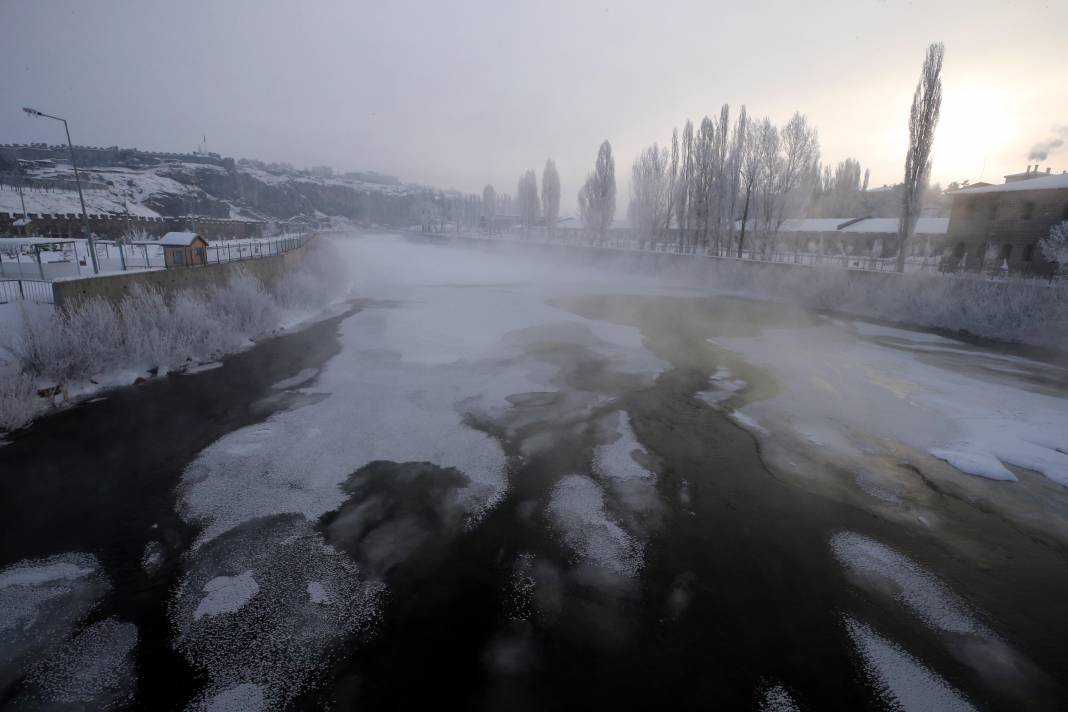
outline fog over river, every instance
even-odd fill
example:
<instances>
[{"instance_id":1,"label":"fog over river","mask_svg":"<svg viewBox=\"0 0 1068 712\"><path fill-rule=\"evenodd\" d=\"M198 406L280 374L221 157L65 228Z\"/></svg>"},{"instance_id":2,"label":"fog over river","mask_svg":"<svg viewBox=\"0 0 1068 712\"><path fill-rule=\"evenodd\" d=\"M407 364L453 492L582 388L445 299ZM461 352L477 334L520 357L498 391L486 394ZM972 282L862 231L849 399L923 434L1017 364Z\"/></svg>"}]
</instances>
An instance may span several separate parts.
<instances>
[{"instance_id":1,"label":"fog over river","mask_svg":"<svg viewBox=\"0 0 1068 712\"><path fill-rule=\"evenodd\" d=\"M790 305L573 263L524 250L430 243L398 235L332 236L351 268L353 293L329 318L226 359L220 368L163 378L42 419L0 450L0 701L18 709L407 709L437 707L495 710L586 709L1068 709L1068 379L1063 366L941 336L812 313Z\"/></svg>"}]
</instances>

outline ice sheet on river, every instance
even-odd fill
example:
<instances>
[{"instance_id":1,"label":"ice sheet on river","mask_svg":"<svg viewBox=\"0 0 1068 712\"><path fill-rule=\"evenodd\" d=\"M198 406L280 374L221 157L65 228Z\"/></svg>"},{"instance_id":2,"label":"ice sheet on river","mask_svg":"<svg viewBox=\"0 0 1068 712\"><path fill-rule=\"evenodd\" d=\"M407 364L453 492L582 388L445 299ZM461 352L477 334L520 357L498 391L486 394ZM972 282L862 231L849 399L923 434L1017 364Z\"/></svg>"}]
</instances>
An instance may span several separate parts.
<instances>
[{"instance_id":1,"label":"ice sheet on river","mask_svg":"<svg viewBox=\"0 0 1068 712\"><path fill-rule=\"evenodd\" d=\"M879 438L888 436L944 460L965 473L994 479L1015 480L1002 462L1038 472L1068 488L1068 399L1063 368L1006 354L992 353L941 337L867 324L846 325L828 322L808 329L767 329L757 338L717 338L710 341L736 352L756 364L772 369L785 391L772 399L747 406L743 411L763 423L780 420L817 445L853 455L873 446Z\"/></svg>"},{"instance_id":2,"label":"ice sheet on river","mask_svg":"<svg viewBox=\"0 0 1068 712\"><path fill-rule=\"evenodd\" d=\"M311 519L337 508L343 499L339 486L349 474L373 461L426 462L463 472L472 482L460 496L473 522L499 499L505 488L505 456L494 438L469 426L464 418L470 409L485 411L509 406L508 395L557 389L549 380L555 370L514 363L530 343L506 339L507 334L550 324L554 338L576 339L608 360L615 371L654 375L665 365L646 350L636 329L588 320L547 305L545 295L530 285L475 286L464 283L433 286L390 282L376 287L373 276L391 268L374 264L360 263L369 291L384 299L341 323L342 352L327 363L310 390L327 396L303 407L279 413L264 422L231 433L204 450L186 470L181 491L181 514L204 525L198 545L249 519L274 513L298 512ZM402 244L383 251L387 255L410 248ZM382 259L378 252L360 253L371 260ZM416 279L410 268L402 272L405 279ZM416 263L422 256L415 249L410 256Z\"/></svg>"},{"instance_id":3,"label":"ice sheet on river","mask_svg":"<svg viewBox=\"0 0 1068 712\"><path fill-rule=\"evenodd\" d=\"M193 709L280 709L309 686L328 665L340 644L367 629L378 615L381 584L364 581L355 562L326 543L310 522L298 514L272 516L244 523L202 546L189 563L189 570L172 603L170 613L176 636L176 648L195 666L207 674L209 685L193 703Z\"/></svg>"},{"instance_id":4,"label":"ice sheet on river","mask_svg":"<svg viewBox=\"0 0 1068 712\"><path fill-rule=\"evenodd\" d=\"M110 583L93 555L79 553L68 553L47 558L19 562L0 571L0 694L27 671L60 649L79 621L96 606L99 601L110 589Z\"/></svg>"}]
</instances>

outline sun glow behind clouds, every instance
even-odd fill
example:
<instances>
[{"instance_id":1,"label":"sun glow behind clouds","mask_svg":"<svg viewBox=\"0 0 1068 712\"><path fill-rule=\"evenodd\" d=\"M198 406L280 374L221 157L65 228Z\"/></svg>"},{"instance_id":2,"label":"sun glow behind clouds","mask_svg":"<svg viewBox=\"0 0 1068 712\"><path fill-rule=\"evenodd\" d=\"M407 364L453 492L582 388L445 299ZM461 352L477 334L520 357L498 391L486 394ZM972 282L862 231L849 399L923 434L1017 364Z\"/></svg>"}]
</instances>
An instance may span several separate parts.
<instances>
[{"instance_id":1,"label":"sun glow behind clouds","mask_svg":"<svg viewBox=\"0 0 1068 712\"><path fill-rule=\"evenodd\" d=\"M992 179L988 172L984 175L984 164L987 159L997 154L1015 139L1020 129L1019 116L1011 99L992 84L982 85L970 83L945 84L941 115L932 152L933 172L936 176L952 176L956 179Z\"/></svg>"}]
</instances>

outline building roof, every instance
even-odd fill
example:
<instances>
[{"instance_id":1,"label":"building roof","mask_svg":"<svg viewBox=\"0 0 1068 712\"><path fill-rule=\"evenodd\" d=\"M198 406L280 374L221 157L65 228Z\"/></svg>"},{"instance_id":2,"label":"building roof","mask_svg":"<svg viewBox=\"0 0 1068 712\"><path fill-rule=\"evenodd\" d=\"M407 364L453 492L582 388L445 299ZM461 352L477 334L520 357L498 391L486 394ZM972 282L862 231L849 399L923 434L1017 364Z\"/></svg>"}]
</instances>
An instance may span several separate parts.
<instances>
[{"instance_id":1,"label":"building roof","mask_svg":"<svg viewBox=\"0 0 1068 712\"><path fill-rule=\"evenodd\" d=\"M202 236L197 233L191 232L168 232L158 240L158 244L163 246L186 247L191 246L195 239L199 239L207 242Z\"/></svg>"},{"instance_id":2,"label":"building roof","mask_svg":"<svg viewBox=\"0 0 1068 712\"><path fill-rule=\"evenodd\" d=\"M1006 184L962 188L958 190L947 192L951 196L1008 192L1059 189L1068 189L1068 172L1060 174L1039 174L1035 177L1021 180L1015 180Z\"/></svg>"}]
</instances>

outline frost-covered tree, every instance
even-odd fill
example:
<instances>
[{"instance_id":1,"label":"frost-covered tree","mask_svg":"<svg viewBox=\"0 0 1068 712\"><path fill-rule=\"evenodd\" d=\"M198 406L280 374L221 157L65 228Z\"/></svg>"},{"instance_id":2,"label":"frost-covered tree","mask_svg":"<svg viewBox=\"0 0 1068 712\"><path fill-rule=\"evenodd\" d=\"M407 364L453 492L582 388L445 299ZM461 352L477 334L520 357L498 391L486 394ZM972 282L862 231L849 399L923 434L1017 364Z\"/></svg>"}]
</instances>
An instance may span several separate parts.
<instances>
[{"instance_id":1,"label":"frost-covered tree","mask_svg":"<svg viewBox=\"0 0 1068 712\"><path fill-rule=\"evenodd\" d=\"M687 120L683 131L680 149L679 167L674 204L676 222L680 236L678 251L684 251L689 240L690 220L691 211L690 196L693 181L694 167L694 142L693 125L691 121Z\"/></svg>"},{"instance_id":2,"label":"frost-covered tree","mask_svg":"<svg viewBox=\"0 0 1068 712\"><path fill-rule=\"evenodd\" d=\"M528 170L520 177L517 187L517 200L520 218L525 234L537 222L539 211L539 199L536 175L533 170Z\"/></svg>"},{"instance_id":3,"label":"frost-covered tree","mask_svg":"<svg viewBox=\"0 0 1068 712\"><path fill-rule=\"evenodd\" d=\"M494 221L496 214L497 200L497 196L493 186L488 184L484 187L482 197L482 209L488 232L492 235Z\"/></svg>"},{"instance_id":4,"label":"frost-covered tree","mask_svg":"<svg viewBox=\"0 0 1068 712\"><path fill-rule=\"evenodd\" d=\"M781 153L776 162L778 173L773 185L773 192L769 199L774 205L774 216L769 228L771 237L769 250L774 252L774 240L786 217L788 212L801 213L804 207L802 201L812 193L797 188L810 176L819 159L819 147L818 136L814 128L809 125L806 116L796 111L779 134Z\"/></svg>"},{"instance_id":5,"label":"frost-covered tree","mask_svg":"<svg viewBox=\"0 0 1068 712\"><path fill-rule=\"evenodd\" d=\"M680 164L680 150L678 129L674 128L672 134L670 156L667 179L668 189L667 203L666 208L663 228L665 235L669 233L674 209L675 202L677 198L677 185L679 176Z\"/></svg>"},{"instance_id":6,"label":"frost-covered tree","mask_svg":"<svg viewBox=\"0 0 1068 712\"><path fill-rule=\"evenodd\" d=\"M555 163L552 159L548 159L543 170L541 202L543 214L547 228L550 232L554 231L559 215L559 209L561 190L558 172Z\"/></svg>"},{"instance_id":7,"label":"frost-covered tree","mask_svg":"<svg viewBox=\"0 0 1068 712\"><path fill-rule=\"evenodd\" d=\"M668 150L655 144L643 150L635 160L632 167L631 196L629 207L629 217L641 240L651 240L669 217L669 197L671 188L670 184L669 165L670 158Z\"/></svg>"},{"instance_id":8,"label":"frost-covered tree","mask_svg":"<svg viewBox=\"0 0 1068 712\"><path fill-rule=\"evenodd\" d=\"M615 177L615 165L610 143L606 140L600 146L594 170L588 177L579 194L580 213L585 224L600 240L604 239L614 217L616 192Z\"/></svg>"},{"instance_id":9,"label":"frost-covered tree","mask_svg":"<svg viewBox=\"0 0 1068 712\"><path fill-rule=\"evenodd\" d=\"M736 210L742 183L742 166L746 150L746 144L748 136L748 118L746 108L743 104L740 109L734 128L729 152L727 160L728 168L727 203L728 232L729 244L733 244L734 236Z\"/></svg>"},{"instance_id":10,"label":"frost-covered tree","mask_svg":"<svg viewBox=\"0 0 1068 712\"><path fill-rule=\"evenodd\" d=\"M780 137L777 127L766 117L759 127L756 138L756 149L760 164L760 177L761 219L757 233L762 238L761 251L765 252L768 246L767 236L772 233L777 215L777 200L782 160L780 152Z\"/></svg>"},{"instance_id":11,"label":"frost-covered tree","mask_svg":"<svg viewBox=\"0 0 1068 712\"><path fill-rule=\"evenodd\" d=\"M737 249L737 255L740 259L743 255L746 232L751 229L749 224L754 192L761 179L763 163L758 139L765 129L765 125L770 126L770 120L765 117L762 121L755 124L749 123L745 129L746 136L742 142L744 148L740 158L740 193L744 196L740 232Z\"/></svg>"},{"instance_id":12,"label":"frost-covered tree","mask_svg":"<svg viewBox=\"0 0 1068 712\"><path fill-rule=\"evenodd\" d=\"M1055 271L1068 271L1068 219L1051 227L1049 234L1039 242L1039 248L1044 258L1053 264Z\"/></svg>"},{"instance_id":13,"label":"frost-covered tree","mask_svg":"<svg viewBox=\"0 0 1068 712\"><path fill-rule=\"evenodd\" d=\"M909 143L906 157L896 270L903 273L909 240L914 232L922 207L923 196L926 189L931 167L930 156L936 127L939 119L942 96L941 73L944 55L944 45L935 42L928 47L920 79L915 90L909 118Z\"/></svg>"}]
</instances>

